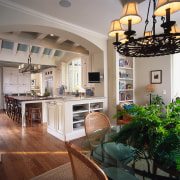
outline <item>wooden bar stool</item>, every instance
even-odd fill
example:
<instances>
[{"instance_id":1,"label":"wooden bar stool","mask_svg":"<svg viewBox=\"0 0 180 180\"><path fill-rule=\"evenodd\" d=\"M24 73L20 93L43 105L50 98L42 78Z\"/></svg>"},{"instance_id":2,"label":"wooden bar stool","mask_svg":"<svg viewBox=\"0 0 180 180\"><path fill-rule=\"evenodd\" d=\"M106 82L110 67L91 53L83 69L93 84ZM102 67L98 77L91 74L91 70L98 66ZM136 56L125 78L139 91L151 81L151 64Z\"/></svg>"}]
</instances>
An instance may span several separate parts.
<instances>
[{"instance_id":1,"label":"wooden bar stool","mask_svg":"<svg viewBox=\"0 0 180 180\"><path fill-rule=\"evenodd\" d=\"M31 127L32 125L32 121L38 120L38 122L39 120L41 124L42 123L41 114L41 108L37 107L29 107L28 112L28 127L29 125L30 120L31 122Z\"/></svg>"}]
</instances>

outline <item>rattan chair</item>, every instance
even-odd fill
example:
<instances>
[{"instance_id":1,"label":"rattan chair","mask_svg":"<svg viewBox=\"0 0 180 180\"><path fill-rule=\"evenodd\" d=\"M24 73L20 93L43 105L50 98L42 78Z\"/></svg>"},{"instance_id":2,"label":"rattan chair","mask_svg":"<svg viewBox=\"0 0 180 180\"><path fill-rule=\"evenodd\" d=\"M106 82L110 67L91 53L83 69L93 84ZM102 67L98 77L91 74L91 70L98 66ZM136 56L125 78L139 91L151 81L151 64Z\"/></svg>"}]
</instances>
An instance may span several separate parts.
<instances>
[{"instance_id":1,"label":"rattan chair","mask_svg":"<svg viewBox=\"0 0 180 180\"><path fill-rule=\"evenodd\" d=\"M86 136L89 142L90 150L91 148L90 156L96 163L100 164L104 167L115 166L117 165L117 162L122 162L120 163L127 164L134 160L134 148L129 146L126 146L120 143L110 142L104 144L103 141L103 137L104 137L106 133L105 131L108 130L106 127L111 127L110 122L108 118L105 114L98 112L92 112L87 115L84 122L85 126L85 130ZM89 140L90 133L97 130L101 129L105 128L102 133L96 133L97 136L96 136L95 140L91 141L91 136ZM122 154L125 150L127 156L126 157Z\"/></svg>"},{"instance_id":2,"label":"rattan chair","mask_svg":"<svg viewBox=\"0 0 180 180\"><path fill-rule=\"evenodd\" d=\"M96 130L112 126L110 124L109 118L104 114L99 112L93 112L89 113L86 117L84 122L85 128L86 137L89 133L90 133Z\"/></svg>"},{"instance_id":3,"label":"rattan chair","mask_svg":"<svg viewBox=\"0 0 180 180\"><path fill-rule=\"evenodd\" d=\"M65 142L66 146L69 156L71 163L73 174L74 180L108 180L107 176L105 174L96 164L83 154L75 149L76 148L73 148L71 143L69 142Z\"/></svg>"}]
</instances>

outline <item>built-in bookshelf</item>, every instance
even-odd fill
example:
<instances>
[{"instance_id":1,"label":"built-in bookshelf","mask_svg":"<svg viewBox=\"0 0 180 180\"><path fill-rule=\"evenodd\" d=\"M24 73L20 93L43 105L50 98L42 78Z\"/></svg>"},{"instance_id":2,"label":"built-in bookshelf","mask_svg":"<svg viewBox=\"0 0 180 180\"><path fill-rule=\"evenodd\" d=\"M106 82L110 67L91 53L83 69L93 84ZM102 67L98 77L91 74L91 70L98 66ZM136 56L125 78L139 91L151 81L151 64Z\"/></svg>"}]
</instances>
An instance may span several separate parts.
<instances>
[{"instance_id":1,"label":"built-in bookshelf","mask_svg":"<svg viewBox=\"0 0 180 180\"><path fill-rule=\"evenodd\" d=\"M133 102L134 100L134 72L133 59L131 58L125 58L119 57L118 62L118 94L117 96L119 104L121 102Z\"/></svg>"}]
</instances>

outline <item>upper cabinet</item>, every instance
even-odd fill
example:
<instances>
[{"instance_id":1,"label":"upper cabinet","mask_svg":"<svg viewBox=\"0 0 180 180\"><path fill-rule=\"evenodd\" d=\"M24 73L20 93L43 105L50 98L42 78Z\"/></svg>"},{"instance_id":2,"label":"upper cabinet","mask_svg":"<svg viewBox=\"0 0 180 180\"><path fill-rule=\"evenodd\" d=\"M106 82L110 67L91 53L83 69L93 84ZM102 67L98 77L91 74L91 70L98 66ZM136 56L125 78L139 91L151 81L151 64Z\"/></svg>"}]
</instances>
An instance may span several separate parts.
<instances>
[{"instance_id":1,"label":"upper cabinet","mask_svg":"<svg viewBox=\"0 0 180 180\"><path fill-rule=\"evenodd\" d=\"M18 68L4 67L3 68L3 84L6 85L17 85L18 83Z\"/></svg>"},{"instance_id":2,"label":"upper cabinet","mask_svg":"<svg viewBox=\"0 0 180 180\"><path fill-rule=\"evenodd\" d=\"M18 68L8 67L3 67L3 93L6 94L11 94L26 93L30 91L30 74L28 73L24 73L22 74L18 72Z\"/></svg>"}]
</instances>

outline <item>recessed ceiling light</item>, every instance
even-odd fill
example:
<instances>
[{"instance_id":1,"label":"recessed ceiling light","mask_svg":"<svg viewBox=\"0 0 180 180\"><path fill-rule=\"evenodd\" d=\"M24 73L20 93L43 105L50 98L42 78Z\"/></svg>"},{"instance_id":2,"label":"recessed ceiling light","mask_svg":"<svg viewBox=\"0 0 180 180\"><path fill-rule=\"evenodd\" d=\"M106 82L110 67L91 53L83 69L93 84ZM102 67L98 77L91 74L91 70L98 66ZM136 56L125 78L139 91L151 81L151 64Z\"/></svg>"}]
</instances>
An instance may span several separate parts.
<instances>
[{"instance_id":1,"label":"recessed ceiling light","mask_svg":"<svg viewBox=\"0 0 180 180\"><path fill-rule=\"evenodd\" d=\"M62 0L59 2L62 7L70 7L71 5L71 1L67 0Z\"/></svg>"}]
</instances>

